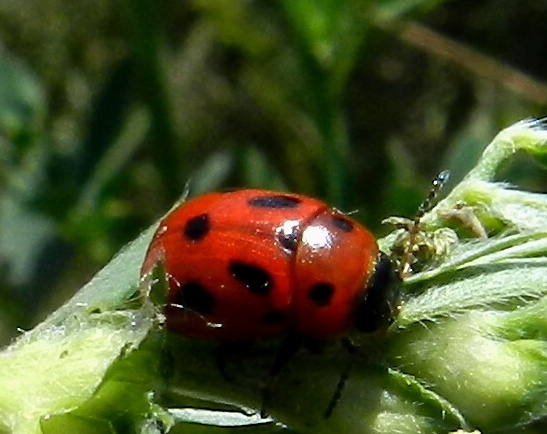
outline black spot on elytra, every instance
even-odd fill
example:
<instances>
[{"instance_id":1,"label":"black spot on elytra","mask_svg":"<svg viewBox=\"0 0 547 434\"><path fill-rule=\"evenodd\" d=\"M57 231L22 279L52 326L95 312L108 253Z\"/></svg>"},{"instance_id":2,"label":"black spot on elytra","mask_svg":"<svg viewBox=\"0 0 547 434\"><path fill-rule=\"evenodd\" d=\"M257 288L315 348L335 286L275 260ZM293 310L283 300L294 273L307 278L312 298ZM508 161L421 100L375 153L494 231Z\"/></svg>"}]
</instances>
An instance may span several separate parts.
<instances>
[{"instance_id":1,"label":"black spot on elytra","mask_svg":"<svg viewBox=\"0 0 547 434\"><path fill-rule=\"evenodd\" d=\"M278 235L278 239L280 244L283 248L284 249L290 252L292 252L296 251L298 244L298 239L296 234L289 234L283 233Z\"/></svg>"},{"instance_id":2,"label":"black spot on elytra","mask_svg":"<svg viewBox=\"0 0 547 434\"><path fill-rule=\"evenodd\" d=\"M211 226L210 222L210 218L208 214L204 213L196 216L188 220L184 226L183 230L183 234L186 239L192 241L198 241L202 239L207 235L210 230Z\"/></svg>"},{"instance_id":3,"label":"black spot on elytra","mask_svg":"<svg viewBox=\"0 0 547 434\"><path fill-rule=\"evenodd\" d=\"M181 306L184 309L200 314L211 314L216 304L214 298L207 290L204 286L199 283L194 281L183 283L178 291L177 297L177 301Z\"/></svg>"},{"instance_id":4,"label":"black spot on elytra","mask_svg":"<svg viewBox=\"0 0 547 434\"><path fill-rule=\"evenodd\" d=\"M259 295L267 295L271 289L271 281L269 273L257 266L234 260L230 262L228 269L234 278L246 286L251 293Z\"/></svg>"},{"instance_id":5,"label":"black spot on elytra","mask_svg":"<svg viewBox=\"0 0 547 434\"><path fill-rule=\"evenodd\" d=\"M272 325L280 324L282 322L286 319L286 315L284 312L277 310L273 310L263 315L262 320L265 324Z\"/></svg>"},{"instance_id":6,"label":"black spot on elytra","mask_svg":"<svg viewBox=\"0 0 547 434\"><path fill-rule=\"evenodd\" d=\"M308 293L308 297L315 306L320 307L324 307L330 304L330 302L334 293L334 289L333 285L326 283L317 283L311 287Z\"/></svg>"},{"instance_id":7,"label":"black spot on elytra","mask_svg":"<svg viewBox=\"0 0 547 434\"><path fill-rule=\"evenodd\" d=\"M354 226L353 222L347 218L343 216L338 215L336 216L332 216L332 221L335 227L345 232L350 232L353 230Z\"/></svg>"},{"instance_id":8,"label":"black spot on elytra","mask_svg":"<svg viewBox=\"0 0 547 434\"><path fill-rule=\"evenodd\" d=\"M291 226L283 225L278 228L276 232L277 239L282 248L289 253L296 251L298 245L299 229L298 225Z\"/></svg>"},{"instance_id":9,"label":"black spot on elytra","mask_svg":"<svg viewBox=\"0 0 547 434\"><path fill-rule=\"evenodd\" d=\"M301 199L289 196L281 195L270 195L268 196L259 196L248 200L248 204L253 207L266 208L278 209L291 208L295 208L301 203Z\"/></svg>"}]
</instances>

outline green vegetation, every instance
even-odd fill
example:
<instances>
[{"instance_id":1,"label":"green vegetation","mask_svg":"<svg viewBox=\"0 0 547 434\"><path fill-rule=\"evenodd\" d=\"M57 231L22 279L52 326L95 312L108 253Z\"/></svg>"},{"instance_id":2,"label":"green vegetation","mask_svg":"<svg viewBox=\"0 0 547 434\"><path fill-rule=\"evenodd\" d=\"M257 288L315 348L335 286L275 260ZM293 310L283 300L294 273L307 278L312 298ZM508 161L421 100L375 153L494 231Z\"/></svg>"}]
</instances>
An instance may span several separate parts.
<instances>
[{"instance_id":1,"label":"green vegetation","mask_svg":"<svg viewBox=\"0 0 547 434\"><path fill-rule=\"evenodd\" d=\"M153 307L137 303L138 269L151 232L137 235L174 203L189 184L190 194L236 186L256 186L310 194L346 211L359 210L353 216L381 235L380 221L390 215L412 216L434 175L446 167L453 173L444 198L424 219L424 247L429 266L409 278L404 289L410 294L392 334L379 342L366 340L336 409L328 421L322 417L348 356L335 349L323 355L300 353L278 380L272 399L271 417L298 432L445 432L459 428L478 428L485 432L544 432L547 407L545 244L546 203L544 194L527 192L545 190L545 134L537 123L521 124L503 131L480 161L478 157L497 132L523 118L544 116L547 88L540 80L545 69L543 32L547 8L537 2L483 2L318 0L156 2L151 0L95 1L32 0L0 3L0 233L0 337L6 345L18 334L17 327L32 329L0 354L0 432L134 432L153 433L182 420L220 425L252 425L237 430L277 433L279 426L235 413L186 412L186 407L231 411L235 407L258 408L261 385L272 349L259 346L246 360L232 360L241 372L230 383L216 371L212 346L165 335L157 326ZM397 230L381 240L384 250L398 249L406 234ZM183 425L190 432L224 432L227 428ZM474 223L485 229L490 238L477 241ZM108 260L127 243L138 238L113 260ZM494 181L509 181L520 187L512 189ZM68 304L60 305L82 286ZM108 262L92 281L84 283Z\"/></svg>"}]
</instances>

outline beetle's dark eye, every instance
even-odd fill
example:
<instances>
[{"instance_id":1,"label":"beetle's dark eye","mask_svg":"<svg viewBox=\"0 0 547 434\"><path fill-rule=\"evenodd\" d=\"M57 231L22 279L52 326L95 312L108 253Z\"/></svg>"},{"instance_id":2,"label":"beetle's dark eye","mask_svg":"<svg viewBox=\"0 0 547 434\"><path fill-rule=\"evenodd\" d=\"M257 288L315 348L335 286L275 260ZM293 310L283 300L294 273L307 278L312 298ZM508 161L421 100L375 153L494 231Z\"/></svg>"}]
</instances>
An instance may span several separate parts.
<instances>
[{"instance_id":1,"label":"beetle's dark eye","mask_svg":"<svg viewBox=\"0 0 547 434\"><path fill-rule=\"evenodd\" d=\"M400 286L401 282L395 266L389 258L384 254L380 253L373 273L364 292L364 298L357 307L354 316L354 325L357 330L364 332L372 332L383 328L387 328L393 321L398 309L400 301Z\"/></svg>"}]
</instances>

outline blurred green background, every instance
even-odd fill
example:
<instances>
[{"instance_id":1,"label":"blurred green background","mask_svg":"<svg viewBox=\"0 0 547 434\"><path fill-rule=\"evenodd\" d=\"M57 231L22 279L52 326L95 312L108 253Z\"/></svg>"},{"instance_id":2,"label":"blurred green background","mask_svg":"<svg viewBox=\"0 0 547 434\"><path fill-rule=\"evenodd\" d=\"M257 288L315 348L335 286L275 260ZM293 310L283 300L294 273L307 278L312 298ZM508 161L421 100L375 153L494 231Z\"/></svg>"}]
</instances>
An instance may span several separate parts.
<instances>
[{"instance_id":1,"label":"blurred green background","mask_svg":"<svg viewBox=\"0 0 547 434\"><path fill-rule=\"evenodd\" d=\"M167 210L189 184L192 195L214 189L250 186L285 190L316 196L345 211L359 210L354 216L380 235L388 229L379 227L381 219L393 214L412 215L426 193L430 179L441 169L451 168L453 183L469 169L482 149L499 130L523 118L544 116L547 103L547 2L534 0L375 1L353 0L116 0L0 0L0 342L5 343L18 334L17 327L30 328L69 297L120 249ZM546 177L524 159L504 173L513 183L535 190L545 190Z\"/></svg>"}]
</instances>

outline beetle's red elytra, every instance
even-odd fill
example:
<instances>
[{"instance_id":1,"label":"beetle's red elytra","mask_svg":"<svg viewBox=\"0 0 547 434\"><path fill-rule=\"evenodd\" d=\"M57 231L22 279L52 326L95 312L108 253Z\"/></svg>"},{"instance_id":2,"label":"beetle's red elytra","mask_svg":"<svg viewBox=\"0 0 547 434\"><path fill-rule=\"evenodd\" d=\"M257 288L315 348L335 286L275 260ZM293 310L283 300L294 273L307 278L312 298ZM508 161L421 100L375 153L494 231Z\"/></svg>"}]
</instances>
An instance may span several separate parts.
<instances>
[{"instance_id":1,"label":"beetle's red elytra","mask_svg":"<svg viewBox=\"0 0 547 434\"><path fill-rule=\"evenodd\" d=\"M187 201L176 208L162 220L149 246L142 268L143 274L151 270L158 261L162 260L169 286L165 311L167 330L190 337L234 341L250 340L294 334L307 338L328 339L353 329L369 332L388 327L398 307L398 284L395 268L390 260L379 251L374 236L358 222L318 200L306 196L265 190L248 189L222 193L209 193Z\"/></svg>"}]
</instances>

